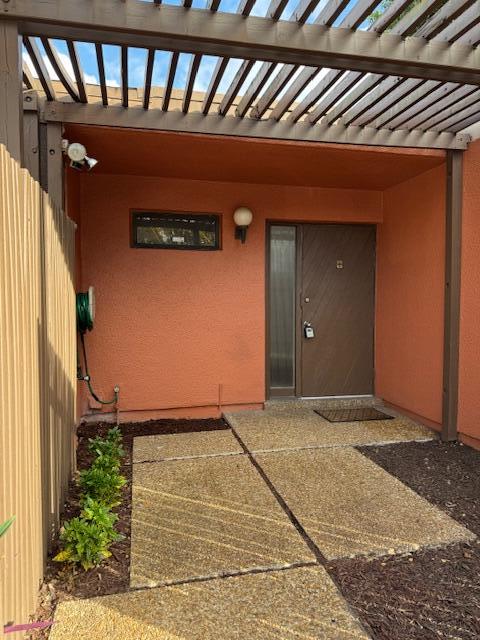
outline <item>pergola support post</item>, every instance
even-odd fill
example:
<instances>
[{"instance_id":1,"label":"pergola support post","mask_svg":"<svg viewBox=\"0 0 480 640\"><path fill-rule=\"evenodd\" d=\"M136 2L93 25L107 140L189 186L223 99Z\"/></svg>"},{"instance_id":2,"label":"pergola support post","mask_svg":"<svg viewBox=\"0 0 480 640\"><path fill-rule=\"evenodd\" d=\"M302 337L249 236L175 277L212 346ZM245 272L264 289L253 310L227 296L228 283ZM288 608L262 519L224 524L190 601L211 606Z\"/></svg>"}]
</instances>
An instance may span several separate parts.
<instances>
[{"instance_id":1,"label":"pergola support post","mask_svg":"<svg viewBox=\"0 0 480 640\"><path fill-rule=\"evenodd\" d=\"M34 180L40 182L40 164L39 141L39 124L37 95L35 91L24 92L23 99L23 151L22 166L26 168Z\"/></svg>"},{"instance_id":2,"label":"pergola support post","mask_svg":"<svg viewBox=\"0 0 480 640\"><path fill-rule=\"evenodd\" d=\"M458 394L459 368L460 318L461 251L462 200L463 180L463 152L458 150L449 150L447 155L446 214L446 245L445 268L444 357L442 423L441 438L445 441L453 441L457 439Z\"/></svg>"},{"instance_id":3,"label":"pergola support post","mask_svg":"<svg viewBox=\"0 0 480 640\"><path fill-rule=\"evenodd\" d=\"M17 22L9 22L0 19L0 143L5 145L12 157L20 163L22 159L23 135L22 118L23 114L22 93L22 66L21 47Z\"/></svg>"},{"instance_id":4,"label":"pergola support post","mask_svg":"<svg viewBox=\"0 0 480 640\"><path fill-rule=\"evenodd\" d=\"M62 130L63 128L61 123L47 123L41 122L39 128L40 171L40 183L44 191L48 193L53 204L63 210L64 198L64 173L62 149Z\"/></svg>"}]
</instances>

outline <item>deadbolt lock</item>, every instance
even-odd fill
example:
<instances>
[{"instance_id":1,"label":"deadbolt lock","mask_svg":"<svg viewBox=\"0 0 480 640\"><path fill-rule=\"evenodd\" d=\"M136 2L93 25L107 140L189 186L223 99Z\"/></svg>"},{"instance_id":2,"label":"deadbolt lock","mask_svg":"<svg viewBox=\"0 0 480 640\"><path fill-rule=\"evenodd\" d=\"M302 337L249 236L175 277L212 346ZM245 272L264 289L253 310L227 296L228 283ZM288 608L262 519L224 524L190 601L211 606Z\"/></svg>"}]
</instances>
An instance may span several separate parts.
<instances>
[{"instance_id":1,"label":"deadbolt lock","mask_svg":"<svg viewBox=\"0 0 480 640\"><path fill-rule=\"evenodd\" d=\"M344 264L343 260L337 260L336 264L336 268L338 269L342 269L344 268Z\"/></svg>"}]
</instances>

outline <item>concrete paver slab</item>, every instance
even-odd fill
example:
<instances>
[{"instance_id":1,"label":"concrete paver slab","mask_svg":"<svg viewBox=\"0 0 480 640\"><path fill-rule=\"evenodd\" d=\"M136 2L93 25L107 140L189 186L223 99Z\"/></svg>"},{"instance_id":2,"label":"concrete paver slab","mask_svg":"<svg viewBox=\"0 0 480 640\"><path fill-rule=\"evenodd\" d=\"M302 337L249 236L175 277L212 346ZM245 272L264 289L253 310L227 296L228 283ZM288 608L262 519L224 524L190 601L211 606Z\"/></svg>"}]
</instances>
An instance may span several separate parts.
<instances>
[{"instance_id":1,"label":"concrete paver slab","mask_svg":"<svg viewBox=\"0 0 480 640\"><path fill-rule=\"evenodd\" d=\"M277 490L313 540L327 559L368 555L377 556L417 550L423 546L432 546L473 539L474 535L353 448L339 448L317 449L261 454L255 457Z\"/></svg>"},{"instance_id":2,"label":"concrete paver slab","mask_svg":"<svg viewBox=\"0 0 480 640\"><path fill-rule=\"evenodd\" d=\"M222 575L253 568L282 567L315 559L313 555L256 470L246 456L227 456L134 465L131 547L131 583L133 587L152 586L195 577Z\"/></svg>"},{"instance_id":3,"label":"concrete paver slab","mask_svg":"<svg viewBox=\"0 0 480 640\"><path fill-rule=\"evenodd\" d=\"M156 461L214 455L241 454L243 450L230 430L209 431L177 434L169 434L135 437L133 445L133 462Z\"/></svg>"},{"instance_id":4,"label":"concrete paver slab","mask_svg":"<svg viewBox=\"0 0 480 640\"><path fill-rule=\"evenodd\" d=\"M50 640L103 640L107 638L111 640L267 640L275 638L338 640L369 640L367 636L349 610L324 568L316 566L195 583L137 591L94 599L64 602L58 606Z\"/></svg>"},{"instance_id":5,"label":"concrete paver slab","mask_svg":"<svg viewBox=\"0 0 480 640\"><path fill-rule=\"evenodd\" d=\"M314 412L313 405L285 404L278 407L270 408L263 411L245 411L225 415L227 419L249 449L254 452L337 446L345 446L392 443L402 441L423 441L437 438L434 432L404 417L397 417L392 420L388 420L342 423L330 423Z\"/></svg>"}]
</instances>

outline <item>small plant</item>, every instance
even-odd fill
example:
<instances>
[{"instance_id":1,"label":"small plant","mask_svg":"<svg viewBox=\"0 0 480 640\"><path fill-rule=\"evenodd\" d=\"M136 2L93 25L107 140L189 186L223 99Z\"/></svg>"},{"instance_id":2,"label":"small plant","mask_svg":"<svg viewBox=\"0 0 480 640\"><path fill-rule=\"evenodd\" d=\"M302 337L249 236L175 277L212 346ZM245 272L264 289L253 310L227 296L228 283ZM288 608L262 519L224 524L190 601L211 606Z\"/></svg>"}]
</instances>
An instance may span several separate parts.
<instances>
[{"instance_id":1,"label":"small plant","mask_svg":"<svg viewBox=\"0 0 480 640\"><path fill-rule=\"evenodd\" d=\"M126 484L126 480L116 469L99 467L94 464L87 470L81 472L79 483L86 497L89 496L95 500L108 507L112 507L118 505L120 501L121 489ZM85 498L81 500L84 504Z\"/></svg>"},{"instance_id":2,"label":"small plant","mask_svg":"<svg viewBox=\"0 0 480 640\"><path fill-rule=\"evenodd\" d=\"M117 459L118 463L124 457L125 453L121 443L122 438L121 433L117 426L108 431L106 439L98 436L89 440L89 451L99 457L105 456L112 459Z\"/></svg>"},{"instance_id":3,"label":"small plant","mask_svg":"<svg viewBox=\"0 0 480 640\"><path fill-rule=\"evenodd\" d=\"M90 468L80 472L79 483L82 493L80 500L82 510L79 516L71 519L64 524L60 537L63 549L54 557L55 561L79 564L86 570L93 568L110 556L109 546L123 537L114 528L119 517L110 510L120 503L121 490L127 480L120 474L121 460L125 454L122 444L122 435L118 426L109 430L105 439L98 436L89 441L89 451L95 456Z\"/></svg>"},{"instance_id":4,"label":"small plant","mask_svg":"<svg viewBox=\"0 0 480 640\"><path fill-rule=\"evenodd\" d=\"M65 524L60 537L64 548L55 556L54 560L60 562L79 563L86 571L100 564L102 560L111 556L109 549L111 543L119 540L123 537L115 531L114 525L118 518L108 508L89 498L80 516L73 518Z\"/></svg>"}]
</instances>

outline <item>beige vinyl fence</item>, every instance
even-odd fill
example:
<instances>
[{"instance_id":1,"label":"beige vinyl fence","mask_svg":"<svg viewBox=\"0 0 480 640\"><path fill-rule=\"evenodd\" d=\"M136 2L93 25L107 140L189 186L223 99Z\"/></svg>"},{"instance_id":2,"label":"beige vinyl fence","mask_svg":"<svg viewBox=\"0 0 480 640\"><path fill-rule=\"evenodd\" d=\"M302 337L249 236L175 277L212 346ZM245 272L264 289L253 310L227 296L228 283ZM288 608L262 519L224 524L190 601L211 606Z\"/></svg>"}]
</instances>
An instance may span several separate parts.
<instances>
[{"instance_id":1,"label":"beige vinyl fence","mask_svg":"<svg viewBox=\"0 0 480 640\"><path fill-rule=\"evenodd\" d=\"M0 541L0 624L28 622L29 615L35 611L47 550L58 525L74 457L75 394L76 382L75 294L73 281L75 224L53 205L36 181L10 157L4 146L0 145L0 523L15 515L14 524Z\"/></svg>"}]
</instances>

